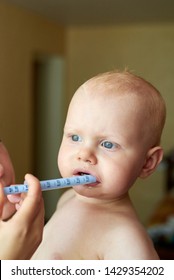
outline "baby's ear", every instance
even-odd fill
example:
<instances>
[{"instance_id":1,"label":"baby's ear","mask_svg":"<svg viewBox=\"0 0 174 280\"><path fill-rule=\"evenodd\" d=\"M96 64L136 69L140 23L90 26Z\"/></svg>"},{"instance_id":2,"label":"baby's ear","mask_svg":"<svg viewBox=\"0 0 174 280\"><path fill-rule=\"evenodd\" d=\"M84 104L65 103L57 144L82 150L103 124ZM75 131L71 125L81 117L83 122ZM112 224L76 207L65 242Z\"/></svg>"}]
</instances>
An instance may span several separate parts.
<instances>
[{"instance_id":1,"label":"baby's ear","mask_svg":"<svg viewBox=\"0 0 174 280\"><path fill-rule=\"evenodd\" d=\"M145 178L153 173L154 171L161 161L163 157L163 150L160 146L156 146L156 147L151 148L148 152L146 156L146 159L140 175L139 177L141 178Z\"/></svg>"}]
</instances>

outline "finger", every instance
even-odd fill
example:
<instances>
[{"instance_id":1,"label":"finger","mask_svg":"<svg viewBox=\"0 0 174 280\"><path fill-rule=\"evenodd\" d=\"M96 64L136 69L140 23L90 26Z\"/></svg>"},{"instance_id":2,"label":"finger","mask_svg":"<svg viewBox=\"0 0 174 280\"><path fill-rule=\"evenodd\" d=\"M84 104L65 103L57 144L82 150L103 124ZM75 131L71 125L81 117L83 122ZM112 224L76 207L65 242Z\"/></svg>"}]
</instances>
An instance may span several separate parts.
<instances>
[{"instance_id":1,"label":"finger","mask_svg":"<svg viewBox=\"0 0 174 280\"><path fill-rule=\"evenodd\" d=\"M36 177L30 174L26 174L25 177L26 184L29 186L28 195L28 196L37 198L37 194L39 196L39 200L42 196L42 193L41 189L40 182ZM32 187L33 186L35 187Z\"/></svg>"},{"instance_id":2,"label":"finger","mask_svg":"<svg viewBox=\"0 0 174 280\"><path fill-rule=\"evenodd\" d=\"M25 199L24 200L20 208L16 214L15 217L16 219L19 218L24 221L28 221L29 222L33 219L34 219L38 212L38 211L42 211L43 213L43 201L40 183L38 179L32 175L28 174L25 176L25 180L26 180L29 187L29 189Z\"/></svg>"},{"instance_id":3,"label":"finger","mask_svg":"<svg viewBox=\"0 0 174 280\"><path fill-rule=\"evenodd\" d=\"M21 199L21 195L15 194L9 194L11 195L7 195L8 200L12 203L15 204L15 203L19 203Z\"/></svg>"}]
</instances>

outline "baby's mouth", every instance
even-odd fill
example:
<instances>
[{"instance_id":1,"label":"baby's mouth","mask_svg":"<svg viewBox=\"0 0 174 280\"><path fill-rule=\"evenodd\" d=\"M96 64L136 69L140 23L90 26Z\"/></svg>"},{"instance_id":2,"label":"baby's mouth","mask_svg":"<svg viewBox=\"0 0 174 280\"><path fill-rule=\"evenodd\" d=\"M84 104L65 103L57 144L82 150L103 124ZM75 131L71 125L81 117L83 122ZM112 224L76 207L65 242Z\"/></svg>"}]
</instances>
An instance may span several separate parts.
<instances>
[{"instance_id":1,"label":"baby's mouth","mask_svg":"<svg viewBox=\"0 0 174 280\"><path fill-rule=\"evenodd\" d=\"M77 174L78 176L91 175L90 173L78 172Z\"/></svg>"},{"instance_id":2,"label":"baby's mouth","mask_svg":"<svg viewBox=\"0 0 174 280\"><path fill-rule=\"evenodd\" d=\"M76 169L73 173L74 176L80 176L89 175L93 175L85 170Z\"/></svg>"},{"instance_id":3,"label":"baby's mouth","mask_svg":"<svg viewBox=\"0 0 174 280\"><path fill-rule=\"evenodd\" d=\"M90 175L96 178L96 182L87 184L84 185L88 187L93 187L99 184L99 182L95 175L94 175L90 173L81 171L78 171L76 172L72 175L77 176L81 176Z\"/></svg>"}]
</instances>

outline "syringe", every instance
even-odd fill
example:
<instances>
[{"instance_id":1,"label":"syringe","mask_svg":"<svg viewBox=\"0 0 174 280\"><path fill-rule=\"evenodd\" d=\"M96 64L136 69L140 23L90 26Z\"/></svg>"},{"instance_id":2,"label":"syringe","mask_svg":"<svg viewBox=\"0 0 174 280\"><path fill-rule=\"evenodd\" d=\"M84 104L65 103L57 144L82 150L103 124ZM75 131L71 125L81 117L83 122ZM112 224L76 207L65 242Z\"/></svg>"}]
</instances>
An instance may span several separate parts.
<instances>
[{"instance_id":1,"label":"syringe","mask_svg":"<svg viewBox=\"0 0 174 280\"><path fill-rule=\"evenodd\" d=\"M56 189L66 188L77 185L81 185L94 183L96 182L96 178L94 176L90 175L84 175L82 176L75 176L67 178L63 178L55 179L40 181L42 191L44 191ZM6 187L4 187L4 192L6 195L11 194L13 194L24 193L28 191L28 185L26 184L22 184L18 185L14 185Z\"/></svg>"}]
</instances>

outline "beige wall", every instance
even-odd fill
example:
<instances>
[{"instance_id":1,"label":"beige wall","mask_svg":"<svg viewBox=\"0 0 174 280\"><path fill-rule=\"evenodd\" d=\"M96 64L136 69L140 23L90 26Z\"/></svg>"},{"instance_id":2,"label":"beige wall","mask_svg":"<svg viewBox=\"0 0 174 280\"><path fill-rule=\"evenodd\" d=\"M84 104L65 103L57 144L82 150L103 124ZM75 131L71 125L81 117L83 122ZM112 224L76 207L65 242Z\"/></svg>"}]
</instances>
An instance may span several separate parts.
<instances>
[{"instance_id":1,"label":"beige wall","mask_svg":"<svg viewBox=\"0 0 174 280\"><path fill-rule=\"evenodd\" d=\"M25 173L32 171L33 149L32 143L33 139L33 113L32 97L33 76L32 67L35 57L42 54L64 56L65 52L65 32L64 28L37 15L28 12L23 9L16 8L12 6L0 3L0 101L0 118L1 136L9 150L15 167L16 175L16 181L21 182Z\"/></svg>"},{"instance_id":2,"label":"beige wall","mask_svg":"<svg viewBox=\"0 0 174 280\"><path fill-rule=\"evenodd\" d=\"M167 121L162 143L165 151L167 151L174 147L174 140L171 134L174 128L173 112L174 96L174 29L174 23L168 24L150 24L125 25L98 27L93 26L89 27L72 27L68 29L67 36L68 77L68 93L70 98L79 85L87 79L95 74L117 68L122 68L127 67L151 82L159 89L166 101L168 110ZM137 182L135 187L131 190L131 195L143 222L146 222L155 204L161 197L163 193L164 183L164 170L157 170L156 173L146 180L142 180Z\"/></svg>"}]
</instances>

